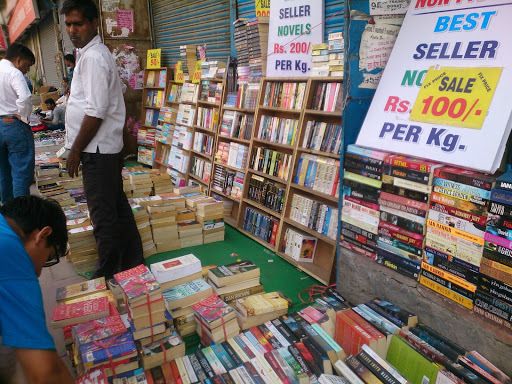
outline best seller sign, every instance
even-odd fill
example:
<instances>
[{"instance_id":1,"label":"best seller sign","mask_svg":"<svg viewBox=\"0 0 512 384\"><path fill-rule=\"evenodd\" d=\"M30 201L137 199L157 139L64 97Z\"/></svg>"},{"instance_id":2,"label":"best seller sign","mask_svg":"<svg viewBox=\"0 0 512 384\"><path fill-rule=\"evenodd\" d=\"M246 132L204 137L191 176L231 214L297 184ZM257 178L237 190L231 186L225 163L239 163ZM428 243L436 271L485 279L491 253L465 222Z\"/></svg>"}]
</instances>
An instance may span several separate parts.
<instances>
[{"instance_id":1,"label":"best seller sign","mask_svg":"<svg viewBox=\"0 0 512 384\"><path fill-rule=\"evenodd\" d=\"M312 44L323 43L323 15L324 9L323 0L282 0L272 0L270 6L270 16L267 61L267 77L304 77L309 75L311 68L311 58Z\"/></svg>"},{"instance_id":2,"label":"best seller sign","mask_svg":"<svg viewBox=\"0 0 512 384\"><path fill-rule=\"evenodd\" d=\"M499 167L511 127L512 99L510 89L512 82L512 34L509 29L512 18L512 2L508 0L412 0L409 9L356 143L373 148L431 159L487 172L494 172Z\"/></svg>"}]
</instances>

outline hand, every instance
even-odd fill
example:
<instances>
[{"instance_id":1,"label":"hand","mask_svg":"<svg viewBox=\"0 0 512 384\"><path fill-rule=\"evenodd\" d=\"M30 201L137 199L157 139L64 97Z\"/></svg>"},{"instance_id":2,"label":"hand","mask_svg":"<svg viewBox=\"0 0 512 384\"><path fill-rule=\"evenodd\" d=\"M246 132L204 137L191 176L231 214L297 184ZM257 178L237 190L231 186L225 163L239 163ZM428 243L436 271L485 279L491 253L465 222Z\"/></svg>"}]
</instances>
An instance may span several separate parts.
<instances>
[{"instance_id":1,"label":"hand","mask_svg":"<svg viewBox=\"0 0 512 384\"><path fill-rule=\"evenodd\" d=\"M67 158L66 167L68 171L69 176L73 178L77 176L78 176L78 172L80 163L80 152L79 152L75 150L71 149L69 153Z\"/></svg>"}]
</instances>

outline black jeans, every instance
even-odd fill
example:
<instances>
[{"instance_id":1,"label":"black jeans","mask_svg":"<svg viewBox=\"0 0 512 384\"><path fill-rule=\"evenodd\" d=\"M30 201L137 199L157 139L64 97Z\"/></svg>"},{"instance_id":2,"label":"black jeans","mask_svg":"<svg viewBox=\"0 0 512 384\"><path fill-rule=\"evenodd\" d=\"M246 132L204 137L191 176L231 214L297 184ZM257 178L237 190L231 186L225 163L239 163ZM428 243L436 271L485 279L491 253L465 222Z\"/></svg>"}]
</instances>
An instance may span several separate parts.
<instances>
[{"instance_id":1,"label":"black jeans","mask_svg":"<svg viewBox=\"0 0 512 384\"><path fill-rule=\"evenodd\" d=\"M134 267L144 262L142 244L132 211L124 192L121 173L123 165L123 157L119 154L82 153L81 157L84 188L91 219L93 224L99 259L99 267L95 275L110 278L117 272Z\"/></svg>"}]
</instances>

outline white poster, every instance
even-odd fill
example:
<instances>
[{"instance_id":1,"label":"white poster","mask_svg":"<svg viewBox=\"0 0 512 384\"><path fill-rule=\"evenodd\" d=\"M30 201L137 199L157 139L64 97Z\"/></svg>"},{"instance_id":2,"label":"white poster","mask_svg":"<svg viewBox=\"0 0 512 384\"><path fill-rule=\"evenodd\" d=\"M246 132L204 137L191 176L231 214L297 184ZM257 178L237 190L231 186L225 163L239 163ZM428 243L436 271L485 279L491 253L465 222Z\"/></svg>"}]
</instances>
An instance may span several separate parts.
<instances>
[{"instance_id":1,"label":"white poster","mask_svg":"<svg viewBox=\"0 0 512 384\"><path fill-rule=\"evenodd\" d=\"M308 77L311 69L311 58L312 44L323 43L323 21L324 9L323 0L282 0L272 0L270 7L270 16L267 61L267 77Z\"/></svg>"},{"instance_id":2,"label":"white poster","mask_svg":"<svg viewBox=\"0 0 512 384\"><path fill-rule=\"evenodd\" d=\"M357 145L415 156L492 173L499 167L510 130L509 121L512 109L512 98L509 93L512 82L512 34L509 27L512 19L512 3L508 0L412 0L407 14L357 140Z\"/></svg>"},{"instance_id":3,"label":"white poster","mask_svg":"<svg viewBox=\"0 0 512 384\"><path fill-rule=\"evenodd\" d=\"M369 0L370 15L378 15L401 14L405 14L409 6L410 0Z\"/></svg>"}]
</instances>

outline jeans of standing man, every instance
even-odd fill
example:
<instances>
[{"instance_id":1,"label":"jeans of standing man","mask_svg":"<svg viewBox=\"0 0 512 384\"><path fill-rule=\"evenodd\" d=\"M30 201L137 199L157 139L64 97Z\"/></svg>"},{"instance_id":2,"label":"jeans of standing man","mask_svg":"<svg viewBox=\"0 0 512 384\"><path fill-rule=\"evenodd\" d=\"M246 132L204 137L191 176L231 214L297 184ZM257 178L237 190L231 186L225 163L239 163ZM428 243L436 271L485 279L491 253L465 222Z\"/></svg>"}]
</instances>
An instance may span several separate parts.
<instances>
[{"instance_id":1,"label":"jeans of standing man","mask_svg":"<svg viewBox=\"0 0 512 384\"><path fill-rule=\"evenodd\" d=\"M142 245L141 240L130 205L123 190L122 175L123 157L119 154L82 153L81 157L84 188L91 219L93 224L99 259L99 267L94 276L103 276L108 279L116 273L136 266L144 262Z\"/></svg>"},{"instance_id":2,"label":"jeans of standing man","mask_svg":"<svg viewBox=\"0 0 512 384\"><path fill-rule=\"evenodd\" d=\"M35 156L34 139L30 126L17 119L13 118L0 117L0 200L4 203L15 197L30 195L30 187L34 178Z\"/></svg>"}]
</instances>

